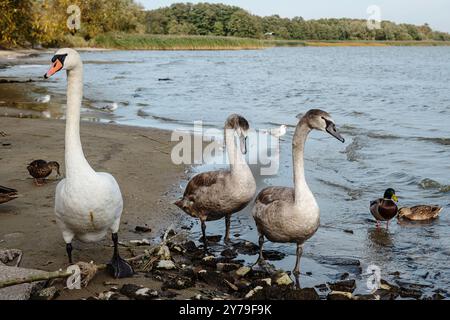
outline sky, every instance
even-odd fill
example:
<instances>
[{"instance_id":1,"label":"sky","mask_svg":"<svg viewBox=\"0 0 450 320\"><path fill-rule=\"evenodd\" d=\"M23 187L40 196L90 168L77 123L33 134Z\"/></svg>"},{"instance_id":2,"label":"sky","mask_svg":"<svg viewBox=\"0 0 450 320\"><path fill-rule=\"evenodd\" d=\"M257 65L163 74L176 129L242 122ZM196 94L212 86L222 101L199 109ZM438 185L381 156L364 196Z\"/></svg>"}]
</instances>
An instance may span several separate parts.
<instances>
[{"instance_id":1,"label":"sky","mask_svg":"<svg viewBox=\"0 0 450 320\"><path fill-rule=\"evenodd\" d=\"M366 10L373 5L377 5L380 9L380 15L382 20L390 20L396 22L402 22L422 25L428 22L433 29L441 31L450 32L450 0L339 0L209 0L197 1L193 0L185 1L180 0L176 1L164 0L136 0L148 9L153 9L166 6L179 2L189 2L196 3L200 2L221 3L239 6L257 15L264 16L275 14L285 17L291 18L295 16L300 16L306 19L329 18L339 18L343 17L368 19L370 15Z\"/></svg>"}]
</instances>

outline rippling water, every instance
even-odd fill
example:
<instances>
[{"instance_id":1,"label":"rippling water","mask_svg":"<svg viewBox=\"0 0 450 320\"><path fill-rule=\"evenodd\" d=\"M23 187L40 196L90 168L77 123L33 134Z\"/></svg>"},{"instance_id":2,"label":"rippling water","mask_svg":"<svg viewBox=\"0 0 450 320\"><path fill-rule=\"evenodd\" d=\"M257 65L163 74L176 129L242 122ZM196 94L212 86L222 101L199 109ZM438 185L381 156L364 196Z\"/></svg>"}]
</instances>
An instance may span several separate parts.
<instances>
[{"instance_id":1,"label":"rippling water","mask_svg":"<svg viewBox=\"0 0 450 320\"><path fill-rule=\"evenodd\" d=\"M337 274L348 271L359 273L333 264L330 257L356 258L360 260L364 269L369 263L380 266L383 278L394 279L392 273L399 272L401 281L419 282L431 291L437 288L450 289L450 272L448 265L450 254L450 48L436 47L340 48L278 48L259 51L215 52L165 52L127 51L82 53L85 64L85 97L93 103L119 102L119 109L107 117L84 108L84 117L90 119L105 119L127 124L171 129L191 126L194 120L203 120L206 125L220 128L228 114L235 112L245 115L253 128L270 128L281 124L296 125L296 115L312 108L320 108L330 112L347 140L345 145L322 133L311 133L306 150L306 170L308 182L321 207L321 227L313 238L307 242L302 263L302 281L304 285L312 285L335 278ZM387 187L396 188L401 205L438 204L445 208L439 220L428 224L392 224L389 231L376 230L368 209L369 201L381 196ZM293 127L289 127L288 135L281 141L281 161L278 175L269 177L257 176L259 188L269 185L292 185L291 146ZM0 71L0 75L36 77L44 73L50 56L41 56L32 60L27 67L18 66ZM252 241L256 241L256 232L249 208L233 218L232 232ZM280 250L289 256L275 265L289 270L293 267L295 250L293 245L268 244L265 248ZM59 75L56 80L42 83L51 94L64 93L65 83ZM208 223L208 233L223 233L224 221ZM364 277L360 277L360 291L364 292ZM205 165L195 170L202 171L216 166ZM257 257L244 257L253 262Z\"/></svg>"}]
</instances>

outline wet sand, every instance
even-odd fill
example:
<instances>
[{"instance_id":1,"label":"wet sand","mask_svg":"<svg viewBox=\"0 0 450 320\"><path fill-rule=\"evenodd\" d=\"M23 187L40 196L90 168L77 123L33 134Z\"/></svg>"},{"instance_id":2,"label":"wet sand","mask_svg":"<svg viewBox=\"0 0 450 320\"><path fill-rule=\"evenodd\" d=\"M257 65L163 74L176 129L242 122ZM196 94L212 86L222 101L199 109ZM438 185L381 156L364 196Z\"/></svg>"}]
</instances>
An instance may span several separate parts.
<instances>
[{"instance_id":1,"label":"wet sand","mask_svg":"<svg viewBox=\"0 0 450 320\"><path fill-rule=\"evenodd\" d=\"M57 181L54 174L45 186L36 187L26 168L27 164L35 159L57 160L62 166L62 174L64 174L64 121L35 119L0 118L0 130L7 134L5 137L0 136L0 184L17 189L21 196L17 199L0 206L0 249L21 249L24 253L21 267L54 271L67 266L64 241L54 219L54 194ZM124 210L121 223L120 241L124 241L157 237L172 223L179 224L183 217L176 207L171 205L176 196L169 191L175 189L184 174L185 167L175 166L170 160L171 145L169 132L160 130L82 122L81 133L85 154L92 167L97 171L107 171L115 176L121 188L124 199ZM94 261L99 264L108 262L112 254L110 237L96 244L85 244L74 241L74 261ZM63 291L61 298L77 298L86 297L103 290L103 281L111 281L117 283L137 283L151 287L156 285L153 280L141 277L116 281L101 271L86 291ZM134 231L135 226L148 226L153 230L149 233L137 235ZM131 256L126 248L121 248L124 257Z\"/></svg>"}]
</instances>

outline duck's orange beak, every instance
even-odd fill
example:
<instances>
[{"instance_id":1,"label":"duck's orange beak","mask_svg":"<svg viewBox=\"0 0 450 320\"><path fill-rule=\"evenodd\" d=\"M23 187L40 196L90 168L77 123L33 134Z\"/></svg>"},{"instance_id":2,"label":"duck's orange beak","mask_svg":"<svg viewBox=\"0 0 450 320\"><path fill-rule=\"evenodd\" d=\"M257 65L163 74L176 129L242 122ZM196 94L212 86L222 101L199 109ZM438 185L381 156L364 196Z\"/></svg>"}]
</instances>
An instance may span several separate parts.
<instances>
[{"instance_id":1,"label":"duck's orange beak","mask_svg":"<svg viewBox=\"0 0 450 320\"><path fill-rule=\"evenodd\" d=\"M53 63L51 67L48 72L44 75L44 78L47 79L51 77L53 75L59 71L63 68L63 63L58 59L56 59Z\"/></svg>"}]
</instances>

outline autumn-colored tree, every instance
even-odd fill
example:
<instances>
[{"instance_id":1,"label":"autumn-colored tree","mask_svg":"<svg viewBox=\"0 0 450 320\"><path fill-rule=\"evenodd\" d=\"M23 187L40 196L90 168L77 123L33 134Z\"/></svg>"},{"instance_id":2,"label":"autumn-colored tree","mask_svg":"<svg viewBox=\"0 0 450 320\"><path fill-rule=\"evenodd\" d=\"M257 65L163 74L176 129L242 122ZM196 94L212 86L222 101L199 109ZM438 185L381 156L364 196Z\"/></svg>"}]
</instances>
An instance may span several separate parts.
<instances>
[{"instance_id":1,"label":"autumn-colored tree","mask_svg":"<svg viewBox=\"0 0 450 320\"><path fill-rule=\"evenodd\" d=\"M32 39L32 9L33 5L31 0L0 0L0 46L8 47L26 44Z\"/></svg>"}]
</instances>

